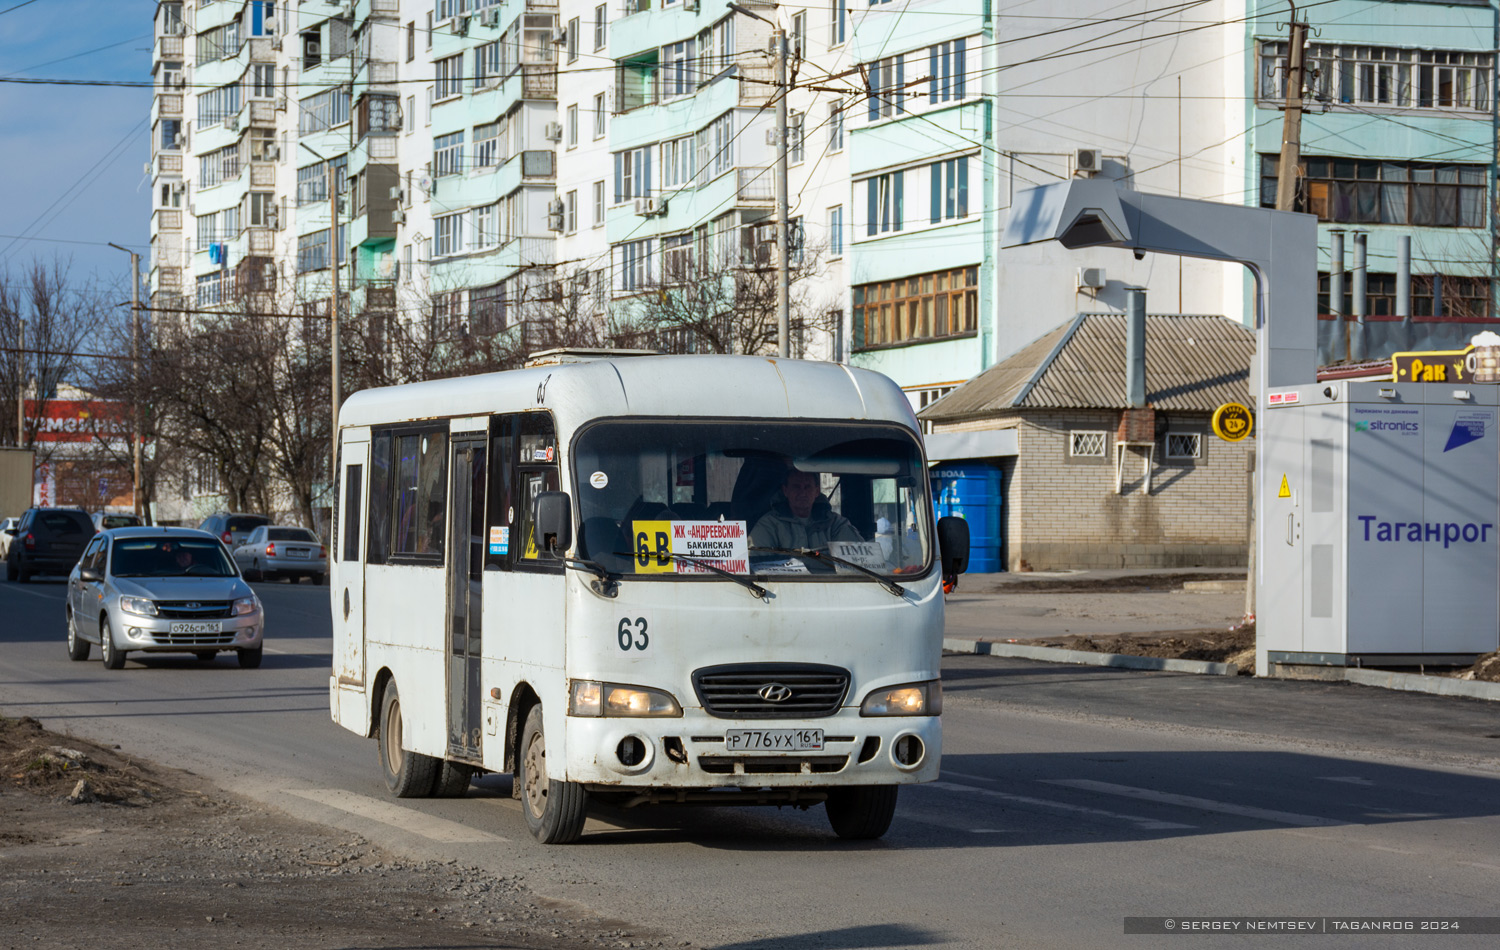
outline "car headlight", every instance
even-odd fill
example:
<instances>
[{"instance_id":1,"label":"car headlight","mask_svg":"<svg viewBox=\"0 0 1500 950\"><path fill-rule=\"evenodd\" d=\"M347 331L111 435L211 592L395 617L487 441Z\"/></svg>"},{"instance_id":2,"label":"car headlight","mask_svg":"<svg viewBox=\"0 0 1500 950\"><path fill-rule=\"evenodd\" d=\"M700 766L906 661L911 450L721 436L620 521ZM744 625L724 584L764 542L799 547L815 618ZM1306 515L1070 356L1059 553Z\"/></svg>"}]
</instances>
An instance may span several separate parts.
<instances>
[{"instance_id":1,"label":"car headlight","mask_svg":"<svg viewBox=\"0 0 1500 950\"><path fill-rule=\"evenodd\" d=\"M159 616L154 601L146 598L127 596L122 596L119 600L119 606L124 611L143 616L154 617Z\"/></svg>"},{"instance_id":2,"label":"car headlight","mask_svg":"<svg viewBox=\"0 0 1500 950\"><path fill-rule=\"evenodd\" d=\"M642 687L593 681L573 680L571 685L568 715L578 717L632 718L639 717L680 717L683 711L673 696L666 692Z\"/></svg>"},{"instance_id":3,"label":"car headlight","mask_svg":"<svg viewBox=\"0 0 1500 950\"><path fill-rule=\"evenodd\" d=\"M875 690L864 699L859 713L863 716L936 716L942 713L942 691L939 679L925 682L908 684Z\"/></svg>"},{"instance_id":4,"label":"car headlight","mask_svg":"<svg viewBox=\"0 0 1500 950\"><path fill-rule=\"evenodd\" d=\"M252 614L256 612L257 606L256 598L252 596L235 600L233 604L233 612L235 616Z\"/></svg>"}]
</instances>

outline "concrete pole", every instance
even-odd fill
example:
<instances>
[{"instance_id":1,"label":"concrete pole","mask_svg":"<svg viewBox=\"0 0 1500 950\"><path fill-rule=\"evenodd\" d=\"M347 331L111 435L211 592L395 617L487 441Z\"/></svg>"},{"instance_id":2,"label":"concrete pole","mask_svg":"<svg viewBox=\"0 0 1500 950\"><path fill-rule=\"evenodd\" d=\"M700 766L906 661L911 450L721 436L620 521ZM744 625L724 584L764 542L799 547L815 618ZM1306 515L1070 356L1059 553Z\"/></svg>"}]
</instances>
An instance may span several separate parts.
<instances>
[{"instance_id":1,"label":"concrete pole","mask_svg":"<svg viewBox=\"0 0 1500 950\"><path fill-rule=\"evenodd\" d=\"M340 357L338 208L338 195L336 187L336 171L332 162L325 162L330 206L330 222L329 231L331 291L330 302L331 390L330 492L336 492L338 474L335 470L337 456L338 434L338 418L341 399L340 368Z\"/></svg>"},{"instance_id":2,"label":"concrete pole","mask_svg":"<svg viewBox=\"0 0 1500 950\"><path fill-rule=\"evenodd\" d=\"M1296 7L1291 5L1291 42L1283 110L1282 146L1279 159L1276 210L1294 211L1300 158L1300 134L1302 114L1303 64L1307 24L1297 21Z\"/></svg>"},{"instance_id":3,"label":"concrete pole","mask_svg":"<svg viewBox=\"0 0 1500 950\"><path fill-rule=\"evenodd\" d=\"M778 144L775 173L775 196L776 208L778 353L781 358L790 358L789 293L789 227L788 130L787 43L784 29L777 27L772 34L775 56L775 83L777 139Z\"/></svg>"},{"instance_id":4,"label":"concrete pole","mask_svg":"<svg viewBox=\"0 0 1500 950\"><path fill-rule=\"evenodd\" d=\"M1402 234L1397 239L1396 310L1396 315L1400 318L1401 330L1401 349L1410 349L1413 344L1413 327L1411 319L1411 236Z\"/></svg>"},{"instance_id":5,"label":"concrete pole","mask_svg":"<svg viewBox=\"0 0 1500 950\"><path fill-rule=\"evenodd\" d=\"M1338 362L1341 358L1348 359L1349 348L1346 321L1346 315L1343 311L1345 277L1344 268L1344 229L1330 229L1330 257L1329 312L1334 318L1334 336L1331 342L1329 356L1331 362Z\"/></svg>"},{"instance_id":6,"label":"concrete pole","mask_svg":"<svg viewBox=\"0 0 1500 950\"><path fill-rule=\"evenodd\" d=\"M1354 324L1351 341L1350 358L1354 361L1363 361L1366 357L1367 348L1365 320L1367 313L1367 245L1368 233L1364 231L1355 231L1353 235L1354 246L1353 259L1352 309L1354 318Z\"/></svg>"},{"instance_id":7,"label":"concrete pole","mask_svg":"<svg viewBox=\"0 0 1500 950\"><path fill-rule=\"evenodd\" d=\"M1146 407L1146 291L1140 287L1127 290L1127 308L1126 389L1127 403L1131 408L1140 409Z\"/></svg>"},{"instance_id":8,"label":"concrete pole","mask_svg":"<svg viewBox=\"0 0 1500 950\"><path fill-rule=\"evenodd\" d=\"M133 476L132 486L133 511L137 518L143 518L142 473L142 449L143 423L139 389L141 382L141 332L142 328L140 291L139 254L109 241L109 246L127 252L131 258L130 273L132 296L131 357L132 363L132 427L130 435L132 444Z\"/></svg>"},{"instance_id":9,"label":"concrete pole","mask_svg":"<svg viewBox=\"0 0 1500 950\"><path fill-rule=\"evenodd\" d=\"M17 372L17 430L16 443L17 447L25 447L24 428L24 402L26 375L25 319L18 319Z\"/></svg>"}]
</instances>

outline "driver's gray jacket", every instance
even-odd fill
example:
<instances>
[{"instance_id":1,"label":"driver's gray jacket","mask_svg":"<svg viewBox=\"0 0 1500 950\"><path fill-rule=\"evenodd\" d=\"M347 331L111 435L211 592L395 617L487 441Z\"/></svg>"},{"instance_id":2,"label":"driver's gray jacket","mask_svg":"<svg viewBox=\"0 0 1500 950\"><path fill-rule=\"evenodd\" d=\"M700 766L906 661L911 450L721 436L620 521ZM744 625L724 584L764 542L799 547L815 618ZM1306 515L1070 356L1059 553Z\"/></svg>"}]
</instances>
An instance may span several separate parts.
<instances>
[{"instance_id":1,"label":"driver's gray jacket","mask_svg":"<svg viewBox=\"0 0 1500 950\"><path fill-rule=\"evenodd\" d=\"M799 518L792 514L784 496L777 498L771 510L761 517L750 533L751 547L795 549L826 549L831 541L861 542L865 540L851 522L833 510L827 498L821 495L815 500L809 518Z\"/></svg>"}]
</instances>

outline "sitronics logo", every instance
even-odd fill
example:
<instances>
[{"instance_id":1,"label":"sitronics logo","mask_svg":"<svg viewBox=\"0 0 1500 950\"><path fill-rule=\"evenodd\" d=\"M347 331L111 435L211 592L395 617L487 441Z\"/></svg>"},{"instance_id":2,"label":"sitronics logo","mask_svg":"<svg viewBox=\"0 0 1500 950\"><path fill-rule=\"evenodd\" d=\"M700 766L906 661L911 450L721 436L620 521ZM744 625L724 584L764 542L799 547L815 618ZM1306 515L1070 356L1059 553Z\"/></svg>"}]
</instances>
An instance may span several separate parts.
<instances>
[{"instance_id":1,"label":"sitronics logo","mask_svg":"<svg viewBox=\"0 0 1500 950\"><path fill-rule=\"evenodd\" d=\"M1394 420L1390 421L1384 420L1370 420L1368 421L1356 421L1355 428L1358 432L1373 431L1388 431L1415 432L1419 431L1419 425L1416 421Z\"/></svg>"},{"instance_id":2,"label":"sitronics logo","mask_svg":"<svg viewBox=\"0 0 1500 950\"><path fill-rule=\"evenodd\" d=\"M1373 432L1404 436L1418 435L1421 431L1419 419L1420 410L1415 409L1354 407L1354 432Z\"/></svg>"},{"instance_id":3,"label":"sitronics logo","mask_svg":"<svg viewBox=\"0 0 1500 950\"><path fill-rule=\"evenodd\" d=\"M1363 540L1381 542L1442 542L1444 549L1456 543L1491 543L1488 533L1495 527L1489 523L1451 523L1395 522L1379 520L1377 516L1358 515L1358 519L1363 525Z\"/></svg>"}]
</instances>

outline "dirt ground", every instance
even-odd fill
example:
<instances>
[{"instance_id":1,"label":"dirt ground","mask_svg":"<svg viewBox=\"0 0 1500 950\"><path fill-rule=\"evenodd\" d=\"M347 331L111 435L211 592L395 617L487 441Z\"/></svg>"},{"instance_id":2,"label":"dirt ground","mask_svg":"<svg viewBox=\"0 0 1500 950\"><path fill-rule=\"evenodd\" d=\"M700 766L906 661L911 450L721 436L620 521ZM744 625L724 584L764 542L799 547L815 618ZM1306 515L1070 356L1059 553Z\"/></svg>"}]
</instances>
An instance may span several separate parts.
<instances>
[{"instance_id":1,"label":"dirt ground","mask_svg":"<svg viewBox=\"0 0 1500 950\"><path fill-rule=\"evenodd\" d=\"M680 944L596 920L579 920L528 891L521 875L498 877L452 863L404 861L351 834L294 820L219 791L195 775L155 767L113 749L46 731L34 719L0 719L0 948L108 947L112 950L159 950L161 946L285 947L532 948L539 950L594 950L601 947L666 947Z\"/></svg>"}]
</instances>

